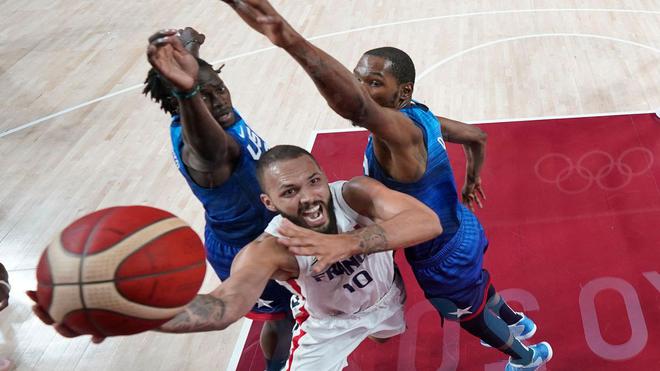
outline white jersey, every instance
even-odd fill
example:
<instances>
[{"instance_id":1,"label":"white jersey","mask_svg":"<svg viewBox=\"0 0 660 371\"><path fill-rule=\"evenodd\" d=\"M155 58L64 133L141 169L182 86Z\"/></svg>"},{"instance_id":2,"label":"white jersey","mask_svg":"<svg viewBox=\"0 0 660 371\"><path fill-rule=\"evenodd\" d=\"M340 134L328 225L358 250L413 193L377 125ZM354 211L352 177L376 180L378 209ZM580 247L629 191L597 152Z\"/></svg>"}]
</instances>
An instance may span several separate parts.
<instances>
[{"instance_id":1,"label":"white jersey","mask_svg":"<svg viewBox=\"0 0 660 371\"><path fill-rule=\"evenodd\" d=\"M347 314L355 314L373 306L392 288L394 279L393 253L389 251L365 255L358 255L335 263L324 272L316 274L312 274L312 266L316 261L316 257L296 256L299 267L299 278L278 282L293 292L302 303L295 303L293 307L304 308L311 317L322 318ZM339 181L329 184L334 206L337 225L339 233L348 232L374 223L372 220L359 214L348 206L342 195L342 188L346 181ZM281 215L277 215L270 223L264 232L279 237L277 230L283 220Z\"/></svg>"}]
</instances>

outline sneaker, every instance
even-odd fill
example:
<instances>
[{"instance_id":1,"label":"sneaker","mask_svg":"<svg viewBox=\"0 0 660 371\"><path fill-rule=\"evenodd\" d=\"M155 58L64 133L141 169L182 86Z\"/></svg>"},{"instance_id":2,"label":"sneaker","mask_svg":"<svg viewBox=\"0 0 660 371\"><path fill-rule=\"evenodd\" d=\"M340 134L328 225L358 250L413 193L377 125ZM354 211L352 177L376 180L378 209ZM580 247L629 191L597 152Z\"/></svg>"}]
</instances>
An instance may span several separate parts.
<instances>
[{"instance_id":1,"label":"sneaker","mask_svg":"<svg viewBox=\"0 0 660 371\"><path fill-rule=\"evenodd\" d=\"M526 365L520 365L513 363L510 359L505 368L505 371L533 371L538 369L538 367L548 362L552 358L553 354L552 348L548 342L542 342L531 346L530 347L533 351L532 361Z\"/></svg>"},{"instance_id":2,"label":"sneaker","mask_svg":"<svg viewBox=\"0 0 660 371\"><path fill-rule=\"evenodd\" d=\"M515 312L523 317L516 323L508 326L511 332L517 340L521 341L526 340L532 337L537 331L537 327L535 323L528 317L524 313L520 312ZM480 342L482 346L489 347L491 346L482 340Z\"/></svg>"}]
</instances>

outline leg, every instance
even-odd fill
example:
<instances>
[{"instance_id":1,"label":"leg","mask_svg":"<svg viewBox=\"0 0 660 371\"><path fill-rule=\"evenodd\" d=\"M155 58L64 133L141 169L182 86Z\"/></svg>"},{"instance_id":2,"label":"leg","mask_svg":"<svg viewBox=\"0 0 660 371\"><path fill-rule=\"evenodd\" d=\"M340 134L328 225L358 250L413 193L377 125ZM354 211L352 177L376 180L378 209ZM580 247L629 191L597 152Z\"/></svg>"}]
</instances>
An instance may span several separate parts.
<instances>
[{"instance_id":1,"label":"leg","mask_svg":"<svg viewBox=\"0 0 660 371\"><path fill-rule=\"evenodd\" d=\"M291 293L280 285L273 281L269 281L261 295L257 303L246 317L264 321L260 338L260 344L267 366L267 370L281 370L286 364L291 346L293 328L295 323L290 309Z\"/></svg>"},{"instance_id":2,"label":"leg","mask_svg":"<svg viewBox=\"0 0 660 371\"><path fill-rule=\"evenodd\" d=\"M526 364L531 362L533 354L532 350L523 345L520 341L515 338L508 327L507 323L488 309L484 309L476 316L466 321L460 323L461 327L473 335L479 338L491 346L510 356L512 359L521 364Z\"/></svg>"},{"instance_id":3,"label":"leg","mask_svg":"<svg viewBox=\"0 0 660 371\"><path fill-rule=\"evenodd\" d=\"M289 315L287 318L278 320L269 320L264 322L260 336L260 345L266 361L268 371L272 371L281 370L286 364L291 344L292 332L294 321Z\"/></svg>"},{"instance_id":4,"label":"leg","mask_svg":"<svg viewBox=\"0 0 660 371\"><path fill-rule=\"evenodd\" d=\"M492 285L489 287L487 307L491 310L498 316L507 323L508 326L514 325L520 321L523 317L521 314L517 313L510 308L506 303L502 297L498 294Z\"/></svg>"}]
</instances>

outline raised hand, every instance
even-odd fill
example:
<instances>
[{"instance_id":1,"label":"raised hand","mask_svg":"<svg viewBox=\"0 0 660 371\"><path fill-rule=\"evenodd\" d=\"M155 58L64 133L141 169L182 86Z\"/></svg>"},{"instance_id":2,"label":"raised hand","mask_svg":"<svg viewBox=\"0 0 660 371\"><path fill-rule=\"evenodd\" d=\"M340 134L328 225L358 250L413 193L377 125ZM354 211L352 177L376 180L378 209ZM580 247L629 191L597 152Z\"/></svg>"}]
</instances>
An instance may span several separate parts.
<instances>
[{"instance_id":1,"label":"raised hand","mask_svg":"<svg viewBox=\"0 0 660 371\"><path fill-rule=\"evenodd\" d=\"M158 72L162 76L171 83L174 88L182 92L187 92L193 90L197 84L199 65L195 58L184 46L179 36L177 30L170 29L168 30L162 30L156 33L149 38L149 45L147 49L147 55L149 62Z\"/></svg>"},{"instance_id":2,"label":"raised hand","mask_svg":"<svg viewBox=\"0 0 660 371\"><path fill-rule=\"evenodd\" d=\"M43 322L48 325L52 325L57 332L64 337L71 338L83 335L78 333L64 324L56 323L44 308L40 306L38 300L37 296L36 291L27 291L26 293L28 297L34 301L36 305L33 305L32 309L35 315ZM92 338L92 342L97 344L102 342L106 338L93 336Z\"/></svg>"},{"instance_id":3,"label":"raised hand","mask_svg":"<svg viewBox=\"0 0 660 371\"><path fill-rule=\"evenodd\" d=\"M471 179L468 176L462 190L462 201L471 211L475 212L475 203L479 208L483 208L483 200L487 200L485 194L483 191L480 177L478 177Z\"/></svg>"},{"instance_id":4,"label":"raised hand","mask_svg":"<svg viewBox=\"0 0 660 371\"><path fill-rule=\"evenodd\" d=\"M309 256L313 256L317 258L317 262L313 265L313 273L321 273L334 263L340 260L348 258L351 254L351 248L354 244L355 237L349 234L344 234L332 235L324 234L300 227L285 219L277 231L283 236L277 239L279 243L288 247L290 252L296 255Z\"/></svg>"},{"instance_id":5,"label":"raised hand","mask_svg":"<svg viewBox=\"0 0 660 371\"><path fill-rule=\"evenodd\" d=\"M231 6L246 23L255 30L265 35L275 45L281 47L286 47L294 43L302 38L271 5L267 0L221 0Z\"/></svg>"}]
</instances>

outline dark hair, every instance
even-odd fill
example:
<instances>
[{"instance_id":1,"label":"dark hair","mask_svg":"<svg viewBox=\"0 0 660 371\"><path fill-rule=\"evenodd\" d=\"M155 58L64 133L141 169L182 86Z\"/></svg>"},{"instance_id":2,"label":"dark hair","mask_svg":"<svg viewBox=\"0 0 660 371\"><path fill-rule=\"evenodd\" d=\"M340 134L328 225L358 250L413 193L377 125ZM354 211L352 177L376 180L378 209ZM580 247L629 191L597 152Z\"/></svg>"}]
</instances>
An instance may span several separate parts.
<instances>
[{"instance_id":1,"label":"dark hair","mask_svg":"<svg viewBox=\"0 0 660 371\"><path fill-rule=\"evenodd\" d=\"M307 156L312 159L318 167L318 164L313 155L306 150L300 147L291 145L277 145L262 154L257 164L256 171L257 178L262 190L264 190L264 173L270 166L276 162L298 158L302 156Z\"/></svg>"},{"instance_id":2,"label":"dark hair","mask_svg":"<svg viewBox=\"0 0 660 371\"><path fill-rule=\"evenodd\" d=\"M170 114L174 114L177 113L178 107L178 103L172 94L172 86L167 80L160 76L154 68L151 68L148 72L148 74L144 82L145 85L142 93L149 96L154 101L160 104L161 109ZM207 67L213 69L212 65L200 58L196 58L200 68ZM220 73L222 66L220 68L213 71Z\"/></svg>"},{"instance_id":3,"label":"dark hair","mask_svg":"<svg viewBox=\"0 0 660 371\"><path fill-rule=\"evenodd\" d=\"M402 50L392 47L383 47L374 49L364 52L365 55L369 55L381 57L391 62L391 71L397 80L399 84L411 82L414 83L415 79L415 67L413 62L409 55Z\"/></svg>"}]
</instances>

